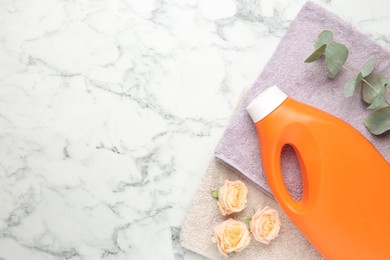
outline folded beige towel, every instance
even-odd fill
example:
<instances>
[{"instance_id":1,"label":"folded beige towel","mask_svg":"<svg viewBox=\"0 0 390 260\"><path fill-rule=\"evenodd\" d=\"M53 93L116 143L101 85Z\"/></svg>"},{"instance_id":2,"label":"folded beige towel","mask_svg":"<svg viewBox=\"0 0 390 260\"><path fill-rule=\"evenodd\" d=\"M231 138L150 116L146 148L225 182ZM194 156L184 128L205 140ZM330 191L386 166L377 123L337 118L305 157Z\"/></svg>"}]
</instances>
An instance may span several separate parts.
<instances>
[{"instance_id":1,"label":"folded beige towel","mask_svg":"<svg viewBox=\"0 0 390 260\"><path fill-rule=\"evenodd\" d=\"M221 215L218 208L216 199L212 197L211 191L218 188L223 185L225 179L242 181L248 186L248 206L243 212L236 214L234 218L240 220L253 214L253 211L263 207L267 205L277 210L280 215L282 226L278 237L268 245L261 244L253 238L249 246L241 252L229 256L229 259L264 259L268 260L295 259L309 259L307 260L323 259L319 254L307 241L286 216L278 205L276 201L268 196L260 190L259 186L240 174L233 171L213 158L202 181L182 226L180 237L181 243L183 247L202 255L212 259L223 259L224 257L218 253L217 246L213 242L213 230L215 226L228 218Z\"/></svg>"}]
</instances>

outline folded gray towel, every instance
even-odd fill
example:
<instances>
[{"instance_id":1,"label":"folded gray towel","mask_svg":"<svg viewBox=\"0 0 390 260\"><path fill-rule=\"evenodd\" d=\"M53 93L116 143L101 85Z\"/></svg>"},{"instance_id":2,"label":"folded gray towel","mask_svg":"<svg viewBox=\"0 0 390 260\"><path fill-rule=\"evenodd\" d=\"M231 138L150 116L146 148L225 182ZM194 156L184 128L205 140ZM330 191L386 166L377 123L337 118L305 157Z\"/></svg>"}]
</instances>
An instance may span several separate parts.
<instances>
[{"instance_id":1,"label":"folded gray towel","mask_svg":"<svg viewBox=\"0 0 390 260\"><path fill-rule=\"evenodd\" d=\"M244 250L234 255L229 256L229 259L256 259L279 260L295 259L310 260L323 259L296 228L283 212L275 201L260 190L257 185L240 174L227 168L225 165L213 159L210 163L206 173L203 178L182 226L180 237L181 243L183 247L212 259L227 259L218 253L217 247L212 240L214 227L218 224L226 219L219 211L215 198L212 197L211 191L223 185L225 179L242 181L248 186L248 206L244 211L236 215L238 219L252 215L254 211L267 205L279 211L282 226L278 237L268 245L262 244L253 239L248 247Z\"/></svg>"},{"instance_id":2,"label":"folded gray towel","mask_svg":"<svg viewBox=\"0 0 390 260\"><path fill-rule=\"evenodd\" d=\"M378 64L374 72L390 76L390 53L340 19L340 18L311 2L307 2L291 25L287 33L283 38L272 57L255 83L244 99L226 130L215 151L216 157L237 170L259 185L267 192L272 194L263 174L256 133L252 122L245 109L251 100L269 86L276 85L293 98L326 111L339 117L349 123L369 139L389 162L390 152L389 148L390 134L379 137L372 136L363 125L364 119L368 116L369 112L361 100L360 94L348 99L343 97L342 92L343 86L353 78L345 71L340 72L336 79L329 80L326 75L326 71L323 62L308 64L303 62L314 49L314 43L318 34L325 29L333 30L335 40L348 46L350 53L346 65L351 68L357 70L372 56L377 56ZM294 153L292 149L286 149L282 157L286 184L292 195L298 199L301 195L301 176L296 162Z\"/></svg>"}]
</instances>

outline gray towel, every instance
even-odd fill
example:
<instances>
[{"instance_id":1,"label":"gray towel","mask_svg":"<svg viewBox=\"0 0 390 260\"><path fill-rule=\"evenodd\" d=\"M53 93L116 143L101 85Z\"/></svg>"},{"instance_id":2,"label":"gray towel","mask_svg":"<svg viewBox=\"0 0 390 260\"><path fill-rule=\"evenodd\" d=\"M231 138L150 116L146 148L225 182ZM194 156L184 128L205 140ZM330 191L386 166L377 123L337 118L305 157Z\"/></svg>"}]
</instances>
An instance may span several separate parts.
<instances>
[{"instance_id":1,"label":"gray towel","mask_svg":"<svg viewBox=\"0 0 390 260\"><path fill-rule=\"evenodd\" d=\"M371 56L376 56L379 61L374 73L390 76L390 53L340 19L335 15L313 3L307 2L291 25L287 33L283 38L272 57L257 80L244 99L226 130L215 151L215 156L229 166L237 170L259 185L265 191L272 194L263 174L257 138L253 124L245 109L251 100L269 86L276 85L294 99L326 111L346 121L368 138L383 155L388 162L390 158L389 141L389 133L379 137L372 136L363 125L364 119L368 116L369 112L360 97L360 93L349 99L344 98L342 94L343 86L352 79L351 75L344 71L340 72L334 80L327 79L326 71L323 61L308 64L303 62L314 50L314 43L318 34L325 29L329 29L334 32L335 41L345 44L350 49L350 54L345 66L358 71ZM292 149L286 149L282 157L285 182L292 195L296 198L301 197L301 177Z\"/></svg>"},{"instance_id":2,"label":"gray towel","mask_svg":"<svg viewBox=\"0 0 390 260\"><path fill-rule=\"evenodd\" d=\"M268 245L262 244L253 239L248 247L241 252L229 257L229 259L256 259L279 260L295 259L312 260L323 259L296 228L279 207L275 200L274 200L260 190L256 184L236 172L231 170L221 163L213 159L210 163L205 175L203 178L182 226L180 237L181 243L183 247L212 259L227 259L218 253L217 246L212 242L213 230L215 226L226 219L219 211L215 198L212 197L211 190L218 188L223 185L225 179L242 181L248 186L248 205L246 209L237 215L237 219L252 215L254 211L267 205L277 210L280 214L282 226L278 237Z\"/></svg>"}]
</instances>

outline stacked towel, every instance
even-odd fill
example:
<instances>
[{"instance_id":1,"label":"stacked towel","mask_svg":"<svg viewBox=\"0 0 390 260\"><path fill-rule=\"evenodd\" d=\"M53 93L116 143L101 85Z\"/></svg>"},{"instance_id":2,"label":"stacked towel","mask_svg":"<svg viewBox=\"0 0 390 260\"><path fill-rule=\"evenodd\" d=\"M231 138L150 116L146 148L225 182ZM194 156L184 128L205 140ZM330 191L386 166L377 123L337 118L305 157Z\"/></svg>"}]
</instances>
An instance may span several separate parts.
<instances>
[{"instance_id":1,"label":"stacked towel","mask_svg":"<svg viewBox=\"0 0 390 260\"><path fill-rule=\"evenodd\" d=\"M335 15L313 3L308 1L292 23L287 33L283 38L272 57L255 83L246 96L233 117L215 151L215 156L229 166L237 170L260 186L267 193L272 194L263 174L256 133L252 122L245 109L252 99L269 86L276 85L288 95L297 100L326 111L346 121L367 137L389 162L390 156L389 142L390 138L388 134L380 137L376 137L370 134L363 124L364 120L370 112L362 101L359 93L350 99L343 98L342 91L345 84L352 79L351 75L344 71L340 72L335 79L328 79L326 69L323 61L308 64L303 62L314 50L314 43L318 34L325 29L333 31L335 40L348 46L350 54L345 66L358 71L370 57L376 56L379 61L374 73L390 76L390 53L340 19ZM292 148L285 150L282 156L284 178L287 186L293 197L299 198L302 192L300 174Z\"/></svg>"},{"instance_id":2,"label":"stacked towel","mask_svg":"<svg viewBox=\"0 0 390 260\"><path fill-rule=\"evenodd\" d=\"M339 117L348 122L369 139L389 162L390 152L388 148L389 134L378 137L374 137L364 128L363 121L369 113L359 94L347 100L342 95L343 86L352 79L348 73L340 72L336 79L330 80L326 77L326 70L322 61L306 65L304 61L314 49L314 43L318 34L325 29L333 30L335 40L348 46L351 54L345 65L355 70L359 70L366 60L373 56L378 57L378 64L374 72L390 76L390 53L365 36L358 32L335 15L325 10L312 2L307 2L295 19L259 78L253 85L239 106L217 147L215 153L217 160L212 160L192 203L191 207L182 226L181 237L182 246L207 257L214 259L222 258L212 240L214 226L226 219L219 212L215 199L211 196L210 191L220 187L225 179L245 181L249 191L248 204L247 209L235 218L241 218L252 215L253 209L261 208L267 205L278 210L281 216L282 227L278 237L268 245L261 244L254 240L244 251L230 257L236 259L322 259L290 221L272 198L265 194L272 195L263 174L256 133L252 122L245 109L252 99L269 86L276 85L287 94L295 99L326 111ZM284 177L289 190L295 198L299 198L302 192L300 184L301 180L299 169L293 150L287 147L282 153L282 165Z\"/></svg>"}]
</instances>

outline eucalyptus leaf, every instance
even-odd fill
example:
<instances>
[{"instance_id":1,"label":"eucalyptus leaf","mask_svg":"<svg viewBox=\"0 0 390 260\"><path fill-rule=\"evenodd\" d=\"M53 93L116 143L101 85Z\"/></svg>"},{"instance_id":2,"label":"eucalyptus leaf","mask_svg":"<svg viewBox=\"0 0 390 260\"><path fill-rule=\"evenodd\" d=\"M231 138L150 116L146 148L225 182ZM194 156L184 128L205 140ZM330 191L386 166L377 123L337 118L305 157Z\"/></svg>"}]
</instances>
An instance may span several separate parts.
<instances>
[{"instance_id":1,"label":"eucalyptus leaf","mask_svg":"<svg viewBox=\"0 0 390 260\"><path fill-rule=\"evenodd\" d=\"M328 77L330 78L334 78L345 62L348 56L349 51L348 50L343 44L335 43L332 43L328 44L325 50L325 63L328 70Z\"/></svg>"},{"instance_id":2,"label":"eucalyptus leaf","mask_svg":"<svg viewBox=\"0 0 390 260\"><path fill-rule=\"evenodd\" d=\"M372 114L367 117L364 123L370 132L376 135L379 135L389 130L390 130L390 107L388 106L383 108L382 108L373 112Z\"/></svg>"},{"instance_id":3,"label":"eucalyptus leaf","mask_svg":"<svg viewBox=\"0 0 390 260\"><path fill-rule=\"evenodd\" d=\"M346 84L343 90L343 93L344 97L348 98L353 96L356 90L360 85L363 78L362 73L359 73L355 79L355 80L352 81Z\"/></svg>"},{"instance_id":4,"label":"eucalyptus leaf","mask_svg":"<svg viewBox=\"0 0 390 260\"><path fill-rule=\"evenodd\" d=\"M355 89L356 89L360 86L364 76L363 77L362 73L358 73L358 74L355 81Z\"/></svg>"},{"instance_id":5,"label":"eucalyptus leaf","mask_svg":"<svg viewBox=\"0 0 390 260\"><path fill-rule=\"evenodd\" d=\"M373 100L371 104L368 108L369 109L376 109L382 106L385 102L386 101L385 92L386 88L383 85L380 91L376 97Z\"/></svg>"},{"instance_id":6,"label":"eucalyptus leaf","mask_svg":"<svg viewBox=\"0 0 390 260\"><path fill-rule=\"evenodd\" d=\"M364 77L365 77L372 73L377 62L377 61L376 57L373 57L371 58L364 64L362 70L361 68L361 72L363 76Z\"/></svg>"},{"instance_id":7,"label":"eucalyptus leaf","mask_svg":"<svg viewBox=\"0 0 390 260\"><path fill-rule=\"evenodd\" d=\"M378 76L372 74L364 78L366 82L363 83L362 91L363 99L366 103L371 104L378 94L380 94L382 89L387 87L388 82L387 78L383 76ZM369 81L370 85L366 83Z\"/></svg>"},{"instance_id":8,"label":"eucalyptus leaf","mask_svg":"<svg viewBox=\"0 0 390 260\"><path fill-rule=\"evenodd\" d=\"M333 34L332 32L328 30L323 30L319 35L315 44L315 48L318 49L320 47L325 44L325 45L329 44L333 42Z\"/></svg>"},{"instance_id":9,"label":"eucalyptus leaf","mask_svg":"<svg viewBox=\"0 0 390 260\"><path fill-rule=\"evenodd\" d=\"M348 98L353 96L353 95L355 91L355 80L354 80L350 82L349 82L344 86L343 93L344 97Z\"/></svg>"},{"instance_id":10,"label":"eucalyptus leaf","mask_svg":"<svg viewBox=\"0 0 390 260\"><path fill-rule=\"evenodd\" d=\"M313 62L317 60L324 54L326 46L324 43L323 45L322 45L317 49L303 62L308 63L309 63Z\"/></svg>"}]
</instances>

